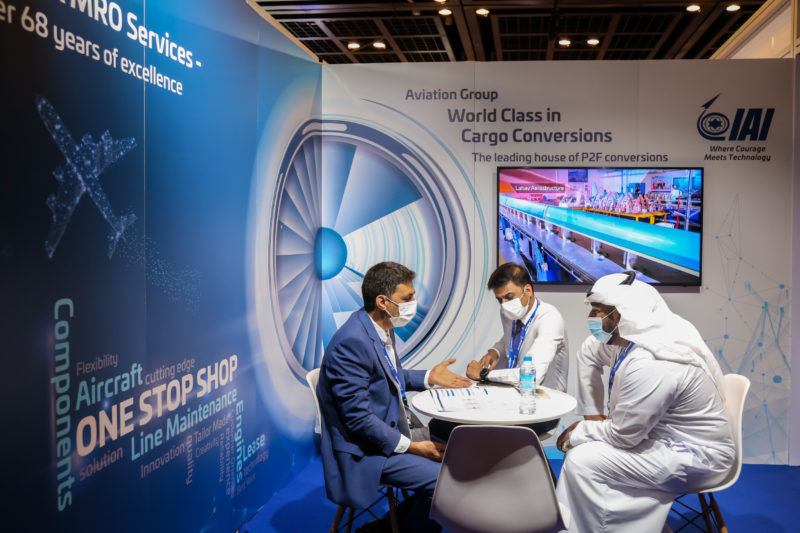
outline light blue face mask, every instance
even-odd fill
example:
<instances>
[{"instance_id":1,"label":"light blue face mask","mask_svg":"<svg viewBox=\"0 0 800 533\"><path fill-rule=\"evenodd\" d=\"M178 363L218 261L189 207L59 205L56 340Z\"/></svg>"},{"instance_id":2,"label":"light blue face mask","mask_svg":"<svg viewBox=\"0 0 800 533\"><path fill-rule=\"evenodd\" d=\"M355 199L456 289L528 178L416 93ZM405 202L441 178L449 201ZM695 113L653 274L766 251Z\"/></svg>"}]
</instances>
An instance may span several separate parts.
<instances>
[{"instance_id":1,"label":"light blue face mask","mask_svg":"<svg viewBox=\"0 0 800 533\"><path fill-rule=\"evenodd\" d=\"M606 344L610 341L612 337L612 333L607 332L603 329L602 322L604 317L588 317L588 326L591 333L596 339L605 344ZM616 326L614 329L616 330Z\"/></svg>"}]
</instances>

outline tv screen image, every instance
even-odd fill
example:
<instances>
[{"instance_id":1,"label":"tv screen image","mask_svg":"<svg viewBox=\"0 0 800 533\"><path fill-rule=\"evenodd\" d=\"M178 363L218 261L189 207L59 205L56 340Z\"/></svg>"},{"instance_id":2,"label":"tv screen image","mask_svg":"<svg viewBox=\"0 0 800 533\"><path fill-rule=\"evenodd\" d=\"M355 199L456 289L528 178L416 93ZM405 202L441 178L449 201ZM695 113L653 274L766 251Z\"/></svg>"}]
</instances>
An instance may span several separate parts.
<instances>
[{"instance_id":1,"label":"tv screen image","mask_svg":"<svg viewBox=\"0 0 800 533\"><path fill-rule=\"evenodd\" d=\"M641 281L663 285L700 286L701 278L703 168L588 168L574 167L544 168L499 167L497 176L498 204L498 264L511 261L525 266L537 283L588 284L605 275L633 270Z\"/></svg>"}]
</instances>

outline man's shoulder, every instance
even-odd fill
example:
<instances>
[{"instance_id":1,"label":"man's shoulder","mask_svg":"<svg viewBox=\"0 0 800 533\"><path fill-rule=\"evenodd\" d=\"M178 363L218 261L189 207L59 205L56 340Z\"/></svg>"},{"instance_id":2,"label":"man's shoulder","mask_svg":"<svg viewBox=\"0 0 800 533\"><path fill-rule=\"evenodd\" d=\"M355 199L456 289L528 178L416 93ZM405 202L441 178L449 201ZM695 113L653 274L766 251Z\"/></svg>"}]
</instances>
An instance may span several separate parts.
<instances>
[{"instance_id":1,"label":"man's shoulder","mask_svg":"<svg viewBox=\"0 0 800 533\"><path fill-rule=\"evenodd\" d=\"M632 360L634 359L642 361L656 361L654 354L650 350L639 344L635 344L630 351L629 356Z\"/></svg>"},{"instance_id":2,"label":"man's shoulder","mask_svg":"<svg viewBox=\"0 0 800 533\"><path fill-rule=\"evenodd\" d=\"M606 344L600 341L591 334L584 339L579 350L586 354L594 354L595 356L605 360L613 359L620 350L618 346Z\"/></svg>"},{"instance_id":3,"label":"man's shoulder","mask_svg":"<svg viewBox=\"0 0 800 533\"><path fill-rule=\"evenodd\" d=\"M539 306L539 313L542 313L550 315L555 315L561 317L561 313L556 306L537 297L538 302Z\"/></svg>"},{"instance_id":4,"label":"man's shoulder","mask_svg":"<svg viewBox=\"0 0 800 533\"><path fill-rule=\"evenodd\" d=\"M646 387L654 387L658 386L676 389L686 374L690 365L683 364L656 358L652 352L642 346L636 345L629 353L619 370L621 375L625 375Z\"/></svg>"},{"instance_id":5,"label":"man's shoulder","mask_svg":"<svg viewBox=\"0 0 800 533\"><path fill-rule=\"evenodd\" d=\"M537 312L537 318L536 322L540 322L542 324L546 324L560 327L560 328L565 330L565 322L561 313L554 305L543 301L539 298L539 308Z\"/></svg>"},{"instance_id":6,"label":"man's shoulder","mask_svg":"<svg viewBox=\"0 0 800 533\"><path fill-rule=\"evenodd\" d=\"M353 312L350 316L335 333L329 342L326 351L326 355L340 345L358 346L370 344L372 339L364 322L364 318L369 319L362 307L360 310Z\"/></svg>"},{"instance_id":7,"label":"man's shoulder","mask_svg":"<svg viewBox=\"0 0 800 533\"><path fill-rule=\"evenodd\" d=\"M626 357L627 363L626 367L629 372L637 370L643 370L654 371L654 367L660 367L663 361L657 360L651 351L640 345L634 345ZM663 372L662 368L659 373Z\"/></svg>"},{"instance_id":8,"label":"man's shoulder","mask_svg":"<svg viewBox=\"0 0 800 533\"><path fill-rule=\"evenodd\" d=\"M359 334L361 333L366 334L367 331L364 322L370 320L365 310L362 308L351 313L349 317L345 321L338 329L334 335L334 339L337 336Z\"/></svg>"}]
</instances>

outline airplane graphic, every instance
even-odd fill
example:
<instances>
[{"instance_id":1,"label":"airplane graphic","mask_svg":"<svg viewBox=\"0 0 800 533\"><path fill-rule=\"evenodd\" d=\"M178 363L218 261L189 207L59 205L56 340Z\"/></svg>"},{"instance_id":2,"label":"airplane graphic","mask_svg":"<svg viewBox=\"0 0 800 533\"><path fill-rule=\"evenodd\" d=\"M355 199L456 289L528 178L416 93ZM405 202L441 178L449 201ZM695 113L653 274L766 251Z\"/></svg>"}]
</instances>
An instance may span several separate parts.
<instances>
[{"instance_id":1,"label":"airplane graphic","mask_svg":"<svg viewBox=\"0 0 800 533\"><path fill-rule=\"evenodd\" d=\"M88 133L81 138L80 144L76 143L51 103L46 98L36 95L36 107L46 127L66 159L65 165L54 169L53 174L59 184L57 192L47 198L46 203L52 212L51 224L45 246L48 257L52 258L72 215L83 194L87 193L111 228L108 238L109 243L107 254L110 259L113 255L119 240L123 235L127 227L135 222L136 216L132 214L120 216L115 215L108 199L99 181L100 174L107 168L136 146L136 140L132 138L114 140L106 130L96 143Z\"/></svg>"}]
</instances>

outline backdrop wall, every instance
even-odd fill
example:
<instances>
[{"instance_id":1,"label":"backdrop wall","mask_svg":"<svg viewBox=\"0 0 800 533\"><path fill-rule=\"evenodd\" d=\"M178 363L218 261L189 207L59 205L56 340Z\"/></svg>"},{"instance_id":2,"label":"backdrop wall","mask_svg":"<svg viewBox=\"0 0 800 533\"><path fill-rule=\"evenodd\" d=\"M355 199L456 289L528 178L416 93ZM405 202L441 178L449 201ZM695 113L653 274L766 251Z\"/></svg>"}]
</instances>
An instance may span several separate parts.
<instances>
[{"instance_id":1,"label":"backdrop wall","mask_svg":"<svg viewBox=\"0 0 800 533\"><path fill-rule=\"evenodd\" d=\"M335 229L348 245L342 279L382 258L391 258L423 272L418 282L423 315L417 329L405 332L407 363L428 367L450 355L458 357L460 370L474 357L482 355L500 332L497 306L484 289L486 277L496 264L497 230L496 170L498 166L623 166L704 167L703 223L704 229L702 286L698 289L664 289L670 307L696 324L726 372L743 373L753 381L745 415L744 457L751 462L787 463L790 393L791 230L792 220L792 60L560 63L487 63L446 65L332 65L323 70L323 117L346 128L357 146L354 159L387 149L399 159L416 161L432 185L453 190L457 199L439 204L429 198L428 185L414 186L412 172L404 173L416 195L382 194L381 188L363 178L364 165L342 165L321 180L338 179L347 183ZM559 307L567 320L570 345L575 350L587 333L582 289L552 290L542 287L538 295ZM359 190L365 215L380 206L381 218L360 220L356 226L341 227L342 213L351 221L355 211L345 200L356 195L349 190ZM733 120L739 112L759 117L759 131L729 141ZM712 141L700 118L711 112L730 119L725 135ZM439 278L426 275L430 258L438 255L455 274ZM571 140L570 132L599 132L590 142ZM537 139L537 133L567 132L566 136ZM525 121L510 120L520 113L543 118ZM402 165L383 157L384 168L400 169ZM336 277L323 282L326 287L341 281ZM441 216L426 216L428 206ZM449 247L460 239L469 245Z\"/></svg>"},{"instance_id":2,"label":"backdrop wall","mask_svg":"<svg viewBox=\"0 0 800 533\"><path fill-rule=\"evenodd\" d=\"M4 525L14 530L81 531L233 531L314 455L313 442L284 435L266 413L267 395L260 384L261 364L251 352L247 271L251 193L260 133L289 103L319 115L320 65L242 2L107 2L102 12L92 2L0 2L0 69L3 73L2 178L0 239L3 306L2 335L6 370L2 374L2 411L9 430L2 446L5 469Z\"/></svg>"}]
</instances>

